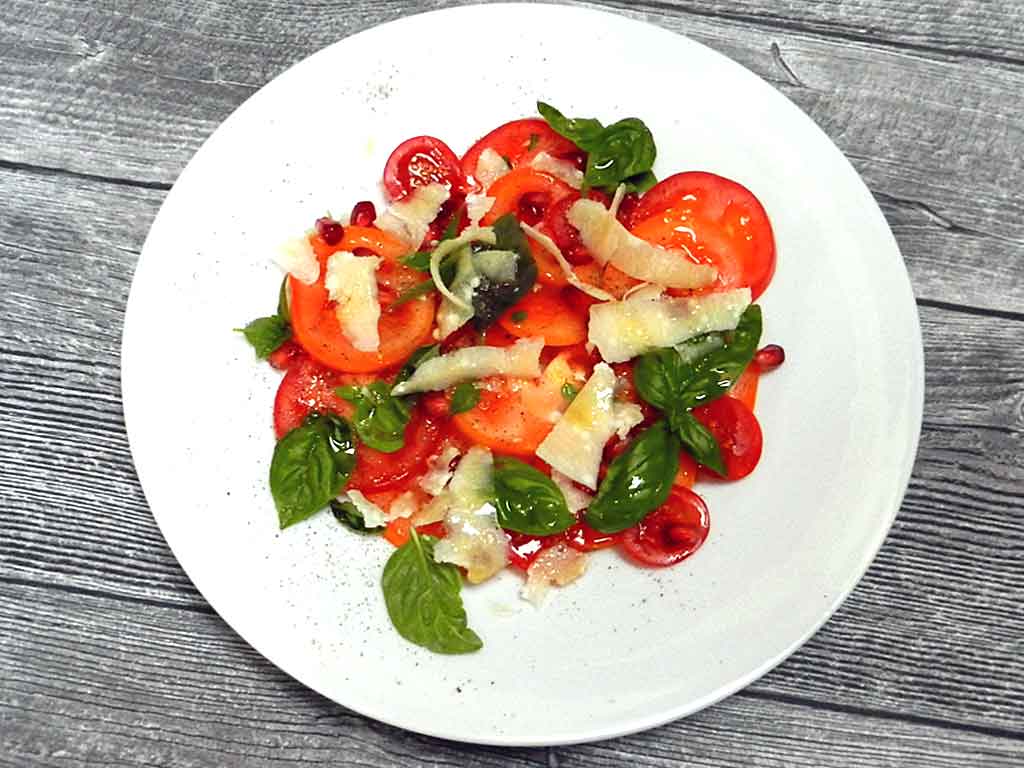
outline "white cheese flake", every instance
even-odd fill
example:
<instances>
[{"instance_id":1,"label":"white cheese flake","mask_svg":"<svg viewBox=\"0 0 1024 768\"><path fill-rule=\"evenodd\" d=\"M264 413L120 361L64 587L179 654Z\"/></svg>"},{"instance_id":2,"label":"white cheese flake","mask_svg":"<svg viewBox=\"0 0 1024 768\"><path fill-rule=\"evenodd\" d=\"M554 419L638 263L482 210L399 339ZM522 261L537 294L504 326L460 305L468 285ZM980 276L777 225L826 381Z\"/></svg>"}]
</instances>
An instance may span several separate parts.
<instances>
[{"instance_id":1,"label":"white cheese flake","mask_svg":"<svg viewBox=\"0 0 1024 768\"><path fill-rule=\"evenodd\" d=\"M402 240L414 248L418 248L425 238L430 225L436 218L442 206L449 198L449 191L443 184L433 183L422 187L416 187L408 197L392 203L386 211L376 218L374 225L378 228L390 233Z\"/></svg>"},{"instance_id":2,"label":"white cheese flake","mask_svg":"<svg viewBox=\"0 0 1024 768\"><path fill-rule=\"evenodd\" d=\"M592 500L592 496L578 488L569 477L556 470L552 470L551 475L551 479L562 492L565 499L568 510L574 514L582 510L587 508Z\"/></svg>"},{"instance_id":3,"label":"white cheese flake","mask_svg":"<svg viewBox=\"0 0 1024 768\"><path fill-rule=\"evenodd\" d=\"M388 518L384 511L377 505L370 501L364 494L355 489L351 489L344 493L338 496L338 500L343 502L347 501L351 502L362 516L365 524L367 528L377 528L386 526Z\"/></svg>"},{"instance_id":4,"label":"white cheese flake","mask_svg":"<svg viewBox=\"0 0 1024 768\"><path fill-rule=\"evenodd\" d=\"M751 297L749 287L732 290L685 298L663 297L644 290L624 301L592 305L589 314L588 341L595 345L604 360L611 363L622 362L655 349L674 346L707 332L735 330L743 311L750 305Z\"/></svg>"},{"instance_id":5,"label":"white cheese flake","mask_svg":"<svg viewBox=\"0 0 1024 768\"><path fill-rule=\"evenodd\" d=\"M489 147L481 152L473 175L485 190L499 178L507 173L510 169L509 165L499 153Z\"/></svg>"},{"instance_id":6,"label":"white cheese flake","mask_svg":"<svg viewBox=\"0 0 1024 768\"><path fill-rule=\"evenodd\" d=\"M314 250L307 237L289 239L280 245L274 259L275 263L286 272L304 284L311 285L316 282L320 274L320 266Z\"/></svg>"},{"instance_id":7,"label":"white cheese flake","mask_svg":"<svg viewBox=\"0 0 1024 768\"><path fill-rule=\"evenodd\" d=\"M537 448L536 455L566 477L591 489L596 489L599 469L605 445L610 438L621 430L627 431L642 420L642 413L637 405L617 403L614 398L617 380L613 370L604 362L596 364L591 376L547 436Z\"/></svg>"},{"instance_id":8,"label":"white cheese flake","mask_svg":"<svg viewBox=\"0 0 1024 768\"><path fill-rule=\"evenodd\" d=\"M451 463L460 456L460 448L448 442L440 452L429 459L427 471L419 481L419 487L432 496L437 496L443 491L453 474Z\"/></svg>"},{"instance_id":9,"label":"white cheese flake","mask_svg":"<svg viewBox=\"0 0 1024 768\"><path fill-rule=\"evenodd\" d=\"M536 606L540 605L551 586L564 586L578 579L585 572L588 561L587 555L574 549L562 542L541 552L527 570L527 580L521 592L522 597Z\"/></svg>"},{"instance_id":10,"label":"white cheese flake","mask_svg":"<svg viewBox=\"0 0 1024 768\"><path fill-rule=\"evenodd\" d=\"M478 226L480 221L491 209L496 201L496 197L491 197L481 194L472 193L467 195L465 200L467 217L469 218L471 226Z\"/></svg>"},{"instance_id":11,"label":"white cheese flake","mask_svg":"<svg viewBox=\"0 0 1024 768\"><path fill-rule=\"evenodd\" d=\"M704 287L714 282L718 272L714 267L693 263L686 252L666 250L651 244L633 235L621 224L613 213L596 200L580 199L571 206L567 214L568 222L579 230L582 243L600 264L611 263L625 273L637 279L670 287L689 289Z\"/></svg>"},{"instance_id":12,"label":"white cheese flake","mask_svg":"<svg viewBox=\"0 0 1024 768\"><path fill-rule=\"evenodd\" d=\"M387 511L386 516L389 521L400 518L411 518L417 513L419 506L416 495L411 491L407 491L392 501Z\"/></svg>"},{"instance_id":13,"label":"white cheese flake","mask_svg":"<svg viewBox=\"0 0 1024 768\"><path fill-rule=\"evenodd\" d=\"M571 162L557 158L541 150L530 162L530 165L538 170L552 175L575 189L581 189L584 179L584 174Z\"/></svg>"},{"instance_id":14,"label":"white cheese flake","mask_svg":"<svg viewBox=\"0 0 1024 768\"><path fill-rule=\"evenodd\" d=\"M343 334L357 350L368 352L379 350L380 344L378 324L381 310L379 305L376 271L381 259L375 256L355 256L352 252L340 251L331 255L328 260L324 284L330 299L337 303L335 312Z\"/></svg>"},{"instance_id":15,"label":"white cheese flake","mask_svg":"<svg viewBox=\"0 0 1024 768\"><path fill-rule=\"evenodd\" d=\"M428 360L420 365L409 379L396 386L392 391L393 396L403 396L410 393L444 389L459 383L495 376L505 376L525 378L535 378L541 375L539 358L544 345L543 338L518 339L515 344L504 348L485 346L466 347Z\"/></svg>"},{"instance_id":16,"label":"white cheese flake","mask_svg":"<svg viewBox=\"0 0 1024 768\"><path fill-rule=\"evenodd\" d=\"M569 283L586 294L601 301L607 301L615 299L612 295L601 289L581 281L574 271L571 265L561 252L556 243L549 237L532 226L521 222L521 228L533 239L554 257L563 271Z\"/></svg>"}]
</instances>

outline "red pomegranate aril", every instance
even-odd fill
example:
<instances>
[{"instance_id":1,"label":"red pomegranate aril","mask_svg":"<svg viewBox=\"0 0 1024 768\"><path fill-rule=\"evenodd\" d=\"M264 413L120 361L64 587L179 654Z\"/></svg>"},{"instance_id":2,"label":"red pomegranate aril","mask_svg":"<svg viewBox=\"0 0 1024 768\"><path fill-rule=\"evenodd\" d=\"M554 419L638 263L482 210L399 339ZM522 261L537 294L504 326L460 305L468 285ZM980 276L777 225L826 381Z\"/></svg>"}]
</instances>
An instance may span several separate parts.
<instances>
[{"instance_id":1,"label":"red pomegranate aril","mask_svg":"<svg viewBox=\"0 0 1024 768\"><path fill-rule=\"evenodd\" d=\"M326 244L330 246L336 245L341 241L344 236L344 227L337 221L328 217L322 217L316 220L315 226L317 233Z\"/></svg>"},{"instance_id":2,"label":"red pomegranate aril","mask_svg":"<svg viewBox=\"0 0 1024 768\"><path fill-rule=\"evenodd\" d=\"M587 154L582 150L578 150L573 152L562 155L560 159L571 162L578 170L585 171L587 163Z\"/></svg>"},{"instance_id":3,"label":"red pomegranate aril","mask_svg":"<svg viewBox=\"0 0 1024 768\"><path fill-rule=\"evenodd\" d=\"M754 360L761 372L769 371L780 366L785 360L785 353L784 348L778 345L772 344L764 347L757 351L754 357Z\"/></svg>"},{"instance_id":4,"label":"red pomegranate aril","mask_svg":"<svg viewBox=\"0 0 1024 768\"><path fill-rule=\"evenodd\" d=\"M548 194L541 192L528 192L521 197L518 204L518 212L520 220L525 223L532 226L537 224L543 217L550 202L550 198Z\"/></svg>"},{"instance_id":5,"label":"red pomegranate aril","mask_svg":"<svg viewBox=\"0 0 1024 768\"><path fill-rule=\"evenodd\" d=\"M376 209L372 201L359 201L353 208L350 217L351 224L358 226L368 227L373 225L373 223L377 217Z\"/></svg>"}]
</instances>

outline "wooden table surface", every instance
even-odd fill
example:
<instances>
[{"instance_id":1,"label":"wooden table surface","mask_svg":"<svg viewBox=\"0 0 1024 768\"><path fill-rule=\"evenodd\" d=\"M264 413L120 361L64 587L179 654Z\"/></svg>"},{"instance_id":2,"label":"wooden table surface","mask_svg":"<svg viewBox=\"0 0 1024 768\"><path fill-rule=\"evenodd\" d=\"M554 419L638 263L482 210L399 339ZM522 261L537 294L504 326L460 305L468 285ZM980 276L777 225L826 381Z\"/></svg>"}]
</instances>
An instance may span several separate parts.
<instances>
[{"instance_id":1,"label":"wooden table surface","mask_svg":"<svg viewBox=\"0 0 1024 768\"><path fill-rule=\"evenodd\" d=\"M120 403L119 352L124 309L137 256L160 202L195 149L235 107L285 67L341 37L402 15L451 3L420 0L306 2L278 0L4 0L0 9L0 262L5 289L0 326L0 766L573 766L1024 766L1024 164L1024 4L1019 0L660 0L594 3L677 30L734 58L777 87L812 116L854 163L879 201L904 253L919 305L927 362L924 427L913 479L893 531L865 579L832 620L789 661L744 691L696 716L643 734L596 744L545 750L476 748L420 737L360 717L305 689L262 659L226 626L190 584L154 524L133 470ZM188 349L170 350L168 364L188 364Z\"/></svg>"}]
</instances>

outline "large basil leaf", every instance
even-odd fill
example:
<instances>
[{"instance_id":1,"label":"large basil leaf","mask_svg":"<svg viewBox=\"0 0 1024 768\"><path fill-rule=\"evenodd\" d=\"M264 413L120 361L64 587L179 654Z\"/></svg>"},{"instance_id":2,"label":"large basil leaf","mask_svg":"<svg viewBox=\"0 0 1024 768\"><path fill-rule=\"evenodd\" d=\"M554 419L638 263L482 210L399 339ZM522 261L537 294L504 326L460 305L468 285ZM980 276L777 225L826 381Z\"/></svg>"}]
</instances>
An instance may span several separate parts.
<instances>
[{"instance_id":1,"label":"large basil leaf","mask_svg":"<svg viewBox=\"0 0 1024 768\"><path fill-rule=\"evenodd\" d=\"M270 468L270 489L278 512L279 524L282 529L304 520L325 507L345 487L355 463L355 451L349 426L339 417L312 414L303 425L287 433L276 445Z\"/></svg>"},{"instance_id":2,"label":"large basil leaf","mask_svg":"<svg viewBox=\"0 0 1024 768\"><path fill-rule=\"evenodd\" d=\"M375 534L383 531L383 527L367 527L364 516L351 501L340 501L333 498L329 503L330 509L337 521L354 532L365 535Z\"/></svg>"},{"instance_id":3,"label":"large basil leaf","mask_svg":"<svg viewBox=\"0 0 1024 768\"><path fill-rule=\"evenodd\" d=\"M741 317L736 329L725 334L725 346L714 350L690 365L685 377L685 382L681 389L681 404L687 408L706 404L725 394L748 366L756 352L762 331L762 315L760 307L756 304L748 307Z\"/></svg>"},{"instance_id":4,"label":"large basil leaf","mask_svg":"<svg viewBox=\"0 0 1024 768\"><path fill-rule=\"evenodd\" d=\"M723 476L727 474L724 465L719 444L712 433L688 411L678 411L672 415L672 426L685 449L701 464L714 470Z\"/></svg>"},{"instance_id":5,"label":"large basil leaf","mask_svg":"<svg viewBox=\"0 0 1024 768\"><path fill-rule=\"evenodd\" d=\"M640 434L611 464L608 471L586 513L586 521L592 528L605 533L614 533L636 525L649 513L666 501L679 467L680 440L665 421L659 421Z\"/></svg>"},{"instance_id":6,"label":"large basil leaf","mask_svg":"<svg viewBox=\"0 0 1024 768\"><path fill-rule=\"evenodd\" d=\"M364 387L344 386L337 389L338 395L354 404L356 408L353 424L357 435L361 442L376 450L386 453L394 453L404 446L404 434L411 415L411 405L403 399L391 395L392 386L385 381L376 381Z\"/></svg>"},{"instance_id":7,"label":"large basil leaf","mask_svg":"<svg viewBox=\"0 0 1024 768\"><path fill-rule=\"evenodd\" d=\"M482 648L482 642L477 634L468 628L466 615L460 596L462 578L456 565L436 563L432 554L437 539L427 536L420 536L412 527L409 540L391 555L384 569L381 583L388 614L398 633L407 640L437 653L451 654L472 652Z\"/></svg>"},{"instance_id":8,"label":"large basil leaf","mask_svg":"<svg viewBox=\"0 0 1024 768\"><path fill-rule=\"evenodd\" d=\"M584 186L603 188L613 190L622 182L650 171L656 158L656 148L652 134L645 124L637 118L627 118L607 127L591 147L587 148L588 158L584 181Z\"/></svg>"},{"instance_id":9,"label":"large basil leaf","mask_svg":"<svg viewBox=\"0 0 1024 768\"><path fill-rule=\"evenodd\" d=\"M555 132L570 140L586 152L589 146L598 141L605 130L601 122L592 118L566 118L559 110L548 104L538 101L537 106L538 111Z\"/></svg>"},{"instance_id":10,"label":"large basil leaf","mask_svg":"<svg viewBox=\"0 0 1024 768\"><path fill-rule=\"evenodd\" d=\"M482 277L480 282L474 290L471 302L474 310L474 325L478 331L486 330L509 308L515 304L530 291L537 279L537 269L529 245L518 221L513 214L509 213L496 220L493 225L496 239L495 250L510 251L517 254L514 281L497 281Z\"/></svg>"},{"instance_id":11,"label":"large basil leaf","mask_svg":"<svg viewBox=\"0 0 1024 768\"><path fill-rule=\"evenodd\" d=\"M649 352L638 359L634 367L634 382L638 392L647 402L666 413L670 413L678 403L683 385L689 373L689 369L678 352L673 347Z\"/></svg>"},{"instance_id":12,"label":"large basil leaf","mask_svg":"<svg viewBox=\"0 0 1024 768\"><path fill-rule=\"evenodd\" d=\"M527 534L541 536L555 534L565 530L577 522L575 516L569 512L563 493L548 476L531 466L519 460L500 456L494 463L494 482L498 523L502 528Z\"/></svg>"},{"instance_id":13,"label":"large basil leaf","mask_svg":"<svg viewBox=\"0 0 1024 768\"><path fill-rule=\"evenodd\" d=\"M288 322L279 315L274 315L257 319L240 329L235 329L241 332L253 348L258 358L265 359L275 351L291 337L291 328Z\"/></svg>"}]
</instances>

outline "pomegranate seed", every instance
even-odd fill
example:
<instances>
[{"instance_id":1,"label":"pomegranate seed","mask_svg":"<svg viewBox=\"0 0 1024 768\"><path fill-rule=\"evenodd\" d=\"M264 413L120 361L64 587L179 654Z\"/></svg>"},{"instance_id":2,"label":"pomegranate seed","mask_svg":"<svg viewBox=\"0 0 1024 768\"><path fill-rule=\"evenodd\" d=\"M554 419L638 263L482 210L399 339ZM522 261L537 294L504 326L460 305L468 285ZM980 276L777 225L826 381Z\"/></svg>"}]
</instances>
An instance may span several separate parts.
<instances>
[{"instance_id":1,"label":"pomegranate seed","mask_svg":"<svg viewBox=\"0 0 1024 768\"><path fill-rule=\"evenodd\" d=\"M519 218L525 223L532 226L537 224L543 217L550 200L548 194L541 192L528 192L521 197L519 201L518 208Z\"/></svg>"},{"instance_id":2,"label":"pomegranate seed","mask_svg":"<svg viewBox=\"0 0 1024 768\"><path fill-rule=\"evenodd\" d=\"M779 345L772 344L764 347L755 353L754 360L762 372L771 370L781 365L785 360L785 350Z\"/></svg>"},{"instance_id":3,"label":"pomegranate seed","mask_svg":"<svg viewBox=\"0 0 1024 768\"><path fill-rule=\"evenodd\" d=\"M322 217L316 220L315 229L319 235L327 245L332 246L336 245L341 241L344 236L344 229L338 221L327 217Z\"/></svg>"},{"instance_id":4,"label":"pomegranate seed","mask_svg":"<svg viewBox=\"0 0 1024 768\"><path fill-rule=\"evenodd\" d=\"M377 217L375 206L371 201L364 201L359 202L353 207L350 219L351 224L366 227L371 226Z\"/></svg>"}]
</instances>

